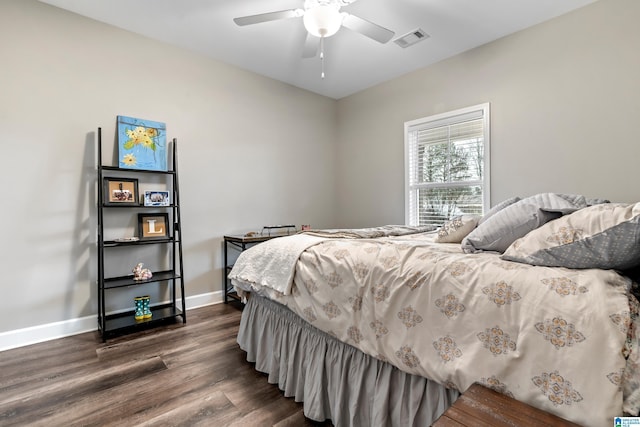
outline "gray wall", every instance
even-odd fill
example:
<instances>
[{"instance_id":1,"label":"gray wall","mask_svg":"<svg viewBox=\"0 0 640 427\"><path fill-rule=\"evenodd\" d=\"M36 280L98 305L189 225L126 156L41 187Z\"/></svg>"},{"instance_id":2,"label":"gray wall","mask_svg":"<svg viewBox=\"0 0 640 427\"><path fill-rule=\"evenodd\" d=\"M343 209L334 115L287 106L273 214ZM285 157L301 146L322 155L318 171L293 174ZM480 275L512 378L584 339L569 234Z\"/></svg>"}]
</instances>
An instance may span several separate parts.
<instances>
[{"instance_id":1,"label":"gray wall","mask_svg":"<svg viewBox=\"0 0 640 427\"><path fill-rule=\"evenodd\" d=\"M491 103L491 199L492 205L513 195L525 196L541 192L577 193L624 202L640 201L639 177L640 142L636 124L640 119L640 51L637 44L640 39L640 2L636 0L601 0L586 7L338 101L339 136L337 206L342 226L360 226L404 222L404 159L403 122L484 102Z\"/></svg>"},{"instance_id":2,"label":"gray wall","mask_svg":"<svg viewBox=\"0 0 640 427\"><path fill-rule=\"evenodd\" d=\"M265 225L278 223L311 224L318 227L334 227L333 184L336 131L335 101L109 26L30 0L1 0L0 7L0 143L3 161L0 170L4 201L0 213L3 241L0 250L1 269L0 332L96 314L96 280L95 135L98 126L103 127L104 153L113 153L116 115L123 115L165 122L169 138L178 138L187 296L193 296L221 290L222 235L260 229Z\"/></svg>"}]
</instances>

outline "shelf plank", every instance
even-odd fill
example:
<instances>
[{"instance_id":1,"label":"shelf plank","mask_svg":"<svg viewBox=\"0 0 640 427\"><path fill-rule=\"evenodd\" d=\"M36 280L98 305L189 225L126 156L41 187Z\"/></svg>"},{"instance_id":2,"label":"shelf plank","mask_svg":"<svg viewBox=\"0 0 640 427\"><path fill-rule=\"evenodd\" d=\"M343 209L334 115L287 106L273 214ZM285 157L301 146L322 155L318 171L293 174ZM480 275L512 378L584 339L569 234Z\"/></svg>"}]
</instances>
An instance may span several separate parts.
<instances>
[{"instance_id":1,"label":"shelf plank","mask_svg":"<svg viewBox=\"0 0 640 427\"><path fill-rule=\"evenodd\" d=\"M183 316L182 311L176 307L174 307L170 304L164 305L151 307L152 315L151 319L136 320L134 316L135 311L134 310L112 315L105 316L105 334L111 334L119 331L123 332L128 329L135 329L155 326L160 323L166 322L170 320L174 320L179 316Z\"/></svg>"},{"instance_id":2,"label":"shelf plank","mask_svg":"<svg viewBox=\"0 0 640 427\"><path fill-rule=\"evenodd\" d=\"M103 202L102 207L107 208L120 208L118 209L126 208L133 209L137 208L144 209L158 209L169 208L178 207L178 205L174 204L167 205L163 206L146 206L142 204L134 205L126 205L108 204L104 204Z\"/></svg>"},{"instance_id":3,"label":"shelf plank","mask_svg":"<svg viewBox=\"0 0 640 427\"><path fill-rule=\"evenodd\" d=\"M176 274L174 270L166 270L164 271L152 272L153 274L152 278L145 280L134 280L133 275L122 276L104 279L104 289L111 289L144 284L169 280L181 279L181 276Z\"/></svg>"},{"instance_id":4,"label":"shelf plank","mask_svg":"<svg viewBox=\"0 0 640 427\"><path fill-rule=\"evenodd\" d=\"M142 173L157 174L174 175L176 172L172 170L163 171L159 170L134 169L132 168L122 168L115 166L100 165L101 169L104 171L120 172L127 173Z\"/></svg>"},{"instance_id":5,"label":"shelf plank","mask_svg":"<svg viewBox=\"0 0 640 427\"><path fill-rule=\"evenodd\" d=\"M143 245L163 243L172 243L175 241L177 244L180 240L179 239L169 238L164 238L162 239L142 239L135 241L121 241L109 240L103 242L104 247L132 246L139 245Z\"/></svg>"}]
</instances>

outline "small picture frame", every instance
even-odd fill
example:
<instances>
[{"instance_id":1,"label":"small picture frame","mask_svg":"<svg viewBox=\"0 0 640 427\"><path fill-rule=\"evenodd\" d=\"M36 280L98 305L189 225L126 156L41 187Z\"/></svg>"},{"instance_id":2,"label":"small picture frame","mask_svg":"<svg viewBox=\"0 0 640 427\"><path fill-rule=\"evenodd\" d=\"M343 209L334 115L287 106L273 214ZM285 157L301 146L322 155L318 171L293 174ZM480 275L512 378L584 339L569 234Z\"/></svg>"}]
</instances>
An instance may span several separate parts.
<instances>
[{"instance_id":1,"label":"small picture frame","mask_svg":"<svg viewBox=\"0 0 640 427\"><path fill-rule=\"evenodd\" d=\"M168 213L138 213L138 237L142 240L167 239L170 237L169 230L169 220Z\"/></svg>"},{"instance_id":2,"label":"small picture frame","mask_svg":"<svg viewBox=\"0 0 640 427\"><path fill-rule=\"evenodd\" d=\"M138 187L138 179L120 178L104 178L103 189L104 187L104 205L111 206L121 205L138 206L139 204Z\"/></svg>"},{"instance_id":3,"label":"small picture frame","mask_svg":"<svg viewBox=\"0 0 640 427\"><path fill-rule=\"evenodd\" d=\"M143 200L144 206L170 206L170 199L168 191L145 191Z\"/></svg>"}]
</instances>

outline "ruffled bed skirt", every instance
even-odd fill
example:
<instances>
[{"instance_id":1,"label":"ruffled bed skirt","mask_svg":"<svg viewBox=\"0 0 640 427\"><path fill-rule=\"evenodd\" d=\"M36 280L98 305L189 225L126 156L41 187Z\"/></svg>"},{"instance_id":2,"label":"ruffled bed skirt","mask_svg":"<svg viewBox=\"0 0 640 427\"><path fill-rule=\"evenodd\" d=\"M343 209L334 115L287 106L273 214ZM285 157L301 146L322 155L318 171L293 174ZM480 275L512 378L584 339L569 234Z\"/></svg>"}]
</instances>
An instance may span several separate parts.
<instances>
[{"instance_id":1,"label":"ruffled bed skirt","mask_svg":"<svg viewBox=\"0 0 640 427\"><path fill-rule=\"evenodd\" d=\"M431 380L406 373L389 364L367 355L352 347L317 329L280 304L252 294L243 312L237 340L241 348L247 352L247 360L255 363L256 370L267 373L269 382L278 385L285 395L303 403L304 413L310 419L320 421L331 419L335 426L429 426L457 399L459 392L450 390Z\"/></svg>"}]
</instances>

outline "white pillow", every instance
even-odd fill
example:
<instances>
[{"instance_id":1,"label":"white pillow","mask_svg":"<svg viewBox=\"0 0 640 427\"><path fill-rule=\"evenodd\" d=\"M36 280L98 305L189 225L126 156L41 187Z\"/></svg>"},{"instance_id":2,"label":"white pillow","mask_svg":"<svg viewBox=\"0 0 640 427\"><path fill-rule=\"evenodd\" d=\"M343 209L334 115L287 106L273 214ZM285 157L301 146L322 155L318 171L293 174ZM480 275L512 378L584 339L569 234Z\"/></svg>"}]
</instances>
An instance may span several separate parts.
<instances>
[{"instance_id":1,"label":"white pillow","mask_svg":"<svg viewBox=\"0 0 640 427\"><path fill-rule=\"evenodd\" d=\"M501 259L542 266L555 266L580 269L585 268L615 269L622 270L640 266L640 202L635 204L623 204L607 203L588 207L550 222L514 242L505 252Z\"/></svg>"},{"instance_id":2,"label":"white pillow","mask_svg":"<svg viewBox=\"0 0 640 427\"><path fill-rule=\"evenodd\" d=\"M465 237L477 226L480 216L466 215L455 217L445 222L442 227L438 231L436 239L435 237L435 242L440 243L460 243L464 237Z\"/></svg>"}]
</instances>

